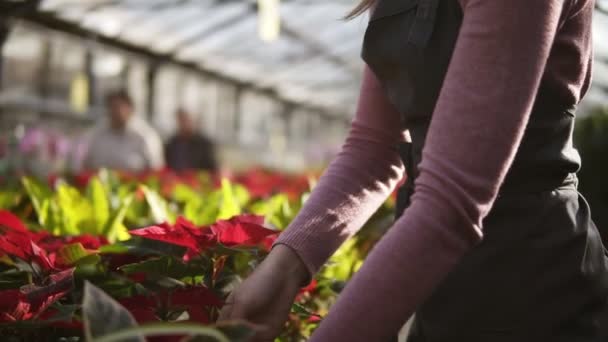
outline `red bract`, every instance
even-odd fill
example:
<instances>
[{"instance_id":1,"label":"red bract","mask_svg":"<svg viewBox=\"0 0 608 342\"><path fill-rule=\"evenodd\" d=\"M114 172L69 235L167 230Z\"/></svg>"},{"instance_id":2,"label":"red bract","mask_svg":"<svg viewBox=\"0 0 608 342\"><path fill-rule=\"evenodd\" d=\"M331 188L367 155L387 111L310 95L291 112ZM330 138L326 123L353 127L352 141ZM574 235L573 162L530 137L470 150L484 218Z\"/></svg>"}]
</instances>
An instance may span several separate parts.
<instances>
[{"instance_id":1,"label":"red bract","mask_svg":"<svg viewBox=\"0 0 608 342\"><path fill-rule=\"evenodd\" d=\"M172 308L183 308L188 312L190 320L205 324L210 323L209 313L209 309L214 308L219 308L224 304L212 291L205 287L201 286L195 286L176 290L171 294L169 303Z\"/></svg>"},{"instance_id":2,"label":"red bract","mask_svg":"<svg viewBox=\"0 0 608 342\"><path fill-rule=\"evenodd\" d=\"M26 320L32 319L45 311L48 307L68 293L73 288L73 268L50 276L47 280L44 285L37 285L33 284L24 286L19 290L15 289L0 291L0 322L8 322Z\"/></svg>"},{"instance_id":3,"label":"red bract","mask_svg":"<svg viewBox=\"0 0 608 342\"><path fill-rule=\"evenodd\" d=\"M7 255L17 257L25 261L31 262L35 262L45 270L53 270L55 267L44 250L39 247L35 242L42 238L46 234L36 234L29 232L23 223L14 215L7 211L0 211L0 226L4 235L0 235L0 255Z\"/></svg>"},{"instance_id":4,"label":"red bract","mask_svg":"<svg viewBox=\"0 0 608 342\"><path fill-rule=\"evenodd\" d=\"M160 320L156 314L159 308L172 311L181 310L188 312L189 320L201 323L210 323L209 312L210 308L219 308L224 304L212 291L203 286L193 286L191 287L181 288L169 291L169 290L158 293L151 296L137 296L120 299L119 302L130 311L138 323L146 323Z\"/></svg>"},{"instance_id":5,"label":"red bract","mask_svg":"<svg viewBox=\"0 0 608 342\"><path fill-rule=\"evenodd\" d=\"M307 293L312 292L317 289L318 284L316 279L313 279L307 286L301 289L300 293Z\"/></svg>"},{"instance_id":6,"label":"red bract","mask_svg":"<svg viewBox=\"0 0 608 342\"><path fill-rule=\"evenodd\" d=\"M8 233L0 237L0 254L2 254L17 257L28 262L36 262L41 267L46 270L55 270L56 268L53 262L49 258L45 251L40 248L28 235L21 235L14 233Z\"/></svg>"},{"instance_id":7,"label":"red bract","mask_svg":"<svg viewBox=\"0 0 608 342\"><path fill-rule=\"evenodd\" d=\"M140 295L127 298L123 298L119 300L119 303L129 310L137 322L140 324L159 321L159 320L156 314L158 304L156 299L152 297Z\"/></svg>"},{"instance_id":8,"label":"red bract","mask_svg":"<svg viewBox=\"0 0 608 342\"><path fill-rule=\"evenodd\" d=\"M227 220L221 220L212 225L211 229L218 242L226 246L253 246L260 245L269 236L277 234L277 232L266 228L262 226L264 219L262 216L248 215L240 215Z\"/></svg>"},{"instance_id":9,"label":"red bract","mask_svg":"<svg viewBox=\"0 0 608 342\"><path fill-rule=\"evenodd\" d=\"M264 249L269 252L274 244L277 238L279 233L278 232L273 235L266 236L264 239L261 244Z\"/></svg>"},{"instance_id":10,"label":"red bract","mask_svg":"<svg viewBox=\"0 0 608 342\"><path fill-rule=\"evenodd\" d=\"M29 246L28 246L31 241L27 236L12 233L8 233L0 237L0 254L12 256L17 257L23 260L28 260L30 255L27 251Z\"/></svg>"},{"instance_id":11,"label":"red bract","mask_svg":"<svg viewBox=\"0 0 608 342\"><path fill-rule=\"evenodd\" d=\"M274 173L259 169L255 169L248 172L238 175L235 179L236 182L245 186L253 198L265 198L278 193L283 193L287 195L290 200L296 200L305 192L309 189L309 185L308 178L304 176L293 176Z\"/></svg>"},{"instance_id":12,"label":"red bract","mask_svg":"<svg viewBox=\"0 0 608 342\"><path fill-rule=\"evenodd\" d=\"M83 323L73 318L73 317L68 320L59 320L57 316L62 315L59 311L53 308L49 308L37 318L41 321L50 322L51 326L56 328L63 329L68 329L76 331L83 329Z\"/></svg>"},{"instance_id":13,"label":"red bract","mask_svg":"<svg viewBox=\"0 0 608 342\"><path fill-rule=\"evenodd\" d=\"M73 179L74 182L77 187L83 188L87 186L91 178L96 175L96 171L84 171L74 176Z\"/></svg>"},{"instance_id":14,"label":"red bract","mask_svg":"<svg viewBox=\"0 0 608 342\"><path fill-rule=\"evenodd\" d=\"M197 232L195 232L187 226L181 224L171 225L167 223L163 223L158 225L130 231L130 235L140 236L148 239L160 241L179 246L185 247L196 252L200 251L199 242L197 236Z\"/></svg>"},{"instance_id":15,"label":"red bract","mask_svg":"<svg viewBox=\"0 0 608 342\"><path fill-rule=\"evenodd\" d=\"M296 301L300 301L303 295L311 293L315 291L318 285L317 280L315 279L313 279L307 286L301 289L296 297Z\"/></svg>"},{"instance_id":16,"label":"red bract","mask_svg":"<svg viewBox=\"0 0 608 342\"><path fill-rule=\"evenodd\" d=\"M4 231L3 227L9 230L29 234L29 232L25 226L20 219L10 212L5 210L0 210L0 229Z\"/></svg>"},{"instance_id":17,"label":"red bract","mask_svg":"<svg viewBox=\"0 0 608 342\"><path fill-rule=\"evenodd\" d=\"M43 237L38 241L38 245L46 251L46 252L51 253L56 252L63 247L71 244L80 243L85 249L90 250L96 250L103 246L109 244L108 240L104 237L98 237L91 235L84 235L68 237L57 237L48 235Z\"/></svg>"},{"instance_id":18,"label":"red bract","mask_svg":"<svg viewBox=\"0 0 608 342\"><path fill-rule=\"evenodd\" d=\"M149 239L156 240L184 247L188 249L184 256L185 260L190 260L206 248L211 247L217 243L230 247L247 246L256 246L261 245L267 248L273 244L272 236L276 237L277 231L271 230L262 226L264 219L262 216L249 215L240 215L227 220L221 220L217 222L209 227L198 227L181 217L177 219L176 224L172 225L165 223L158 225L131 231L132 235L139 236Z\"/></svg>"}]
</instances>

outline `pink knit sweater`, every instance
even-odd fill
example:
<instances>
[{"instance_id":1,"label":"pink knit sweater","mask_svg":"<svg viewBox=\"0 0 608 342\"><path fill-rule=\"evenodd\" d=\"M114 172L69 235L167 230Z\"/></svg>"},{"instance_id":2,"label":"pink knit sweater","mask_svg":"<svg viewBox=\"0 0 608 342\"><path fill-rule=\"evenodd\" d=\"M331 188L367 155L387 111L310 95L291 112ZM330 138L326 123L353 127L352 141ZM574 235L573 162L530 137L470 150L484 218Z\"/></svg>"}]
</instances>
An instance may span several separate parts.
<instances>
[{"instance_id":1,"label":"pink knit sweater","mask_svg":"<svg viewBox=\"0 0 608 342\"><path fill-rule=\"evenodd\" d=\"M430 126L411 205L374 249L359 272L355 276L310 341L382 341L392 337L469 249L482 239L482 223L492 206L500 186L519 146L541 80L556 88L567 102L577 104L589 85L591 51L590 30L593 0L459 0L465 16L450 66ZM396 148L405 133L401 130L399 115L388 101L375 76L368 68L365 72L357 113L342 151L329 167L300 214L277 242L295 250L312 274L316 272L345 239L353 235L386 199L405 172Z\"/></svg>"}]
</instances>

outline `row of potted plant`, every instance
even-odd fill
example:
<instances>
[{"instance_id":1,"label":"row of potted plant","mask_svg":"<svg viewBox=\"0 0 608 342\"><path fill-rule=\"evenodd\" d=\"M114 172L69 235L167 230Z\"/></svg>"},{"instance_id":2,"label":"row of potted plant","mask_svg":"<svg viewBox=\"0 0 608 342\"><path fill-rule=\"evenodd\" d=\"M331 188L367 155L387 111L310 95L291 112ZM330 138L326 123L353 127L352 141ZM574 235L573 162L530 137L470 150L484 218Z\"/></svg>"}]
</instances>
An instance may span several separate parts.
<instances>
[{"instance_id":1,"label":"row of potted plant","mask_svg":"<svg viewBox=\"0 0 608 342\"><path fill-rule=\"evenodd\" d=\"M226 178L197 172L180 174L165 171L140 175L128 175L105 171L68 177L56 177L43 181L25 177L4 183L0 195L0 335L6 341L143 341L146 335L149 341L246 341L250 333L245 322L219 325L214 323L227 295L266 255L274 240L296 215L313 183L305 176L283 175L261 170L255 170ZM305 340L326 313L340 290L360 265L362 259L391 220L391 205L389 201L372 219L360 234L346 243L311 284L302 289L279 341Z\"/></svg>"}]
</instances>

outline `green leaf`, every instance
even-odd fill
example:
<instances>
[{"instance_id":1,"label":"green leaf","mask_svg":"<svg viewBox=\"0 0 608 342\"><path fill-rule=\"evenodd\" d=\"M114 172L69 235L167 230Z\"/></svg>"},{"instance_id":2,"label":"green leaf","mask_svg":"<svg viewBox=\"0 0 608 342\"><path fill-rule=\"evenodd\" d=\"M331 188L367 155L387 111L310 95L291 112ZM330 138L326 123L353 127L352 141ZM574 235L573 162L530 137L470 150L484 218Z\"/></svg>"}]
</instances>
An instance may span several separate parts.
<instances>
[{"instance_id":1,"label":"green leaf","mask_svg":"<svg viewBox=\"0 0 608 342\"><path fill-rule=\"evenodd\" d=\"M3 190L1 191L0 192L0 209L4 209L8 210L12 209L21 201L22 195L21 193L17 191L7 190Z\"/></svg>"},{"instance_id":2,"label":"green leaf","mask_svg":"<svg viewBox=\"0 0 608 342\"><path fill-rule=\"evenodd\" d=\"M218 219L225 220L233 217L241 213L241 208L238 201L237 197L235 195L231 182L227 179L222 179L221 184L222 199L221 204L220 210L218 215Z\"/></svg>"},{"instance_id":3,"label":"green leaf","mask_svg":"<svg viewBox=\"0 0 608 342\"><path fill-rule=\"evenodd\" d=\"M188 220L192 222L196 225L200 225L204 224L201 219L204 208L203 201L199 198L190 198L186 203L184 207L184 217Z\"/></svg>"},{"instance_id":4,"label":"green leaf","mask_svg":"<svg viewBox=\"0 0 608 342\"><path fill-rule=\"evenodd\" d=\"M294 303L292 306L292 312L304 317L319 317L320 319L320 316L310 311L303 306L297 303Z\"/></svg>"},{"instance_id":5,"label":"green leaf","mask_svg":"<svg viewBox=\"0 0 608 342\"><path fill-rule=\"evenodd\" d=\"M85 282L82 309L85 336L87 341L94 341L93 338L102 340L104 336L114 333L120 330L137 327L137 323L130 313L120 304L104 292L87 281ZM116 341L131 342L146 342L142 334L137 333L125 337Z\"/></svg>"},{"instance_id":6,"label":"green leaf","mask_svg":"<svg viewBox=\"0 0 608 342\"><path fill-rule=\"evenodd\" d=\"M51 209L49 203L53 195L51 189L47 186L28 177L24 177L21 179L23 187L24 187L37 214L39 224L44 227L49 227L49 225L53 219Z\"/></svg>"},{"instance_id":7,"label":"green leaf","mask_svg":"<svg viewBox=\"0 0 608 342\"><path fill-rule=\"evenodd\" d=\"M173 199L177 202L183 203L187 203L194 200L200 200L200 195L195 191L191 188L183 184L176 184L172 191L172 195Z\"/></svg>"},{"instance_id":8,"label":"green leaf","mask_svg":"<svg viewBox=\"0 0 608 342\"><path fill-rule=\"evenodd\" d=\"M110 218L110 206L109 199L104 186L101 181L98 177L94 177L89 181L88 188L88 193L89 199L92 205L93 211L92 213L94 217L95 222L95 226L97 229L97 234L103 234L108 221Z\"/></svg>"},{"instance_id":9,"label":"green leaf","mask_svg":"<svg viewBox=\"0 0 608 342\"><path fill-rule=\"evenodd\" d=\"M92 254L79 259L75 264L76 268L75 275L82 278L88 278L104 274L105 272L104 266L101 262L101 257L97 254Z\"/></svg>"},{"instance_id":10,"label":"green leaf","mask_svg":"<svg viewBox=\"0 0 608 342\"><path fill-rule=\"evenodd\" d=\"M175 245L160 241L153 240L149 239L145 239L138 237L134 237L134 238L120 242L128 249L130 254L144 256L150 255L173 256L181 258L186 251L185 247Z\"/></svg>"},{"instance_id":11,"label":"green leaf","mask_svg":"<svg viewBox=\"0 0 608 342\"><path fill-rule=\"evenodd\" d=\"M165 256L157 258L150 259L137 263L125 265L119 268L126 274L140 273L144 273L152 275L162 276L179 279L186 277L190 277L202 275L205 271L205 269L199 265L193 264L192 263L186 264L181 261L169 256Z\"/></svg>"},{"instance_id":12,"label":"green leaf","mask_svg":"<svg viewBox=\"0 0 608 342\"><path fill-rule=\"evenodd\" d=\"M44 320L47 322L71 322L73 319L76 312L80 307L80 305L66 305L55 303L52 307L58 311L54 316Z\"/></svg>"},{"instance_id":13,"label":"green leaf","mask_svg":"<svg viewBox=\"0 0 608 342\"><path fill-rule=\"evenodd\" d=\"M60 183L57 187L55 200L58 208L60 225L59 228L61 235L79 235L85 233L95 234L96 232L91 203L87 198L83 196L77 188L71 186L66 183Z\"/></svg>"},{"instance_id":14,"label":"green leaf","mask_svg":"<svg viewBox=\"0 0 608 342\"><path fill-rule=\"evenodd\" d=\"M86 250L81 243L75 243L64 246L58 250L57 254L58 258L68 265L73 265L81 259L93 253Z\"/></svg>"},{"instance_id":15,"label":"green leaf","mask_svg":"<svg viewBox=\"0 0 608 342\"><path fill-rule=\"evenodd\" d=\"M125 216L133 200L133 196L128 196L123 199L122 203L116 212L111 220L109 220L106 226L102 235L106 236L108 240L112 243L116 241L120 241L127 240L130 236L127 229L123 223Z\"/></svg>"},{"instance_id":16,"label":"green leaf","mask_svg":"<svg viewBox=\"0 0 608 342\"><path fill-rule=\"evenodd\" d=\"M26 271L21 271L17 269L12 269L0 273L0 290L11 289L18 288L29 283L31 279L31 273Z\"/></svg>"},{"instance_id":17,"label":"green leaf","mask_svg":"<svg viewBox=\"0 0 608 342\"><path fill-rule=\"evenodd\" d=\"M153 219L157 223L169 221L173 221L174 219L169 211L167 202L156 192L147 187L142 185L141 187L144 193L147 202L150 208Z\"/></svg>"},{"instance_id":18,"label":"green leaf","mask_svg":"<svg viewBox=\"0 0 608 342\"><path fill-rule=\"evenodd\" d=\"M115 243L113 244L101 246L98 251L103 254L123 254L128 252L130 248L120 243Z\"/></svg>"},{"instance_id":19,"label":"green leaf","mask_svg":"<svg viewBox=\"0 0 608 342\"><path fill-rule=\"evenodd\" d=\"M265 216L265 219L280 230L285 229L289 223L294 219L294 211L290 208L289 198L284 194L278 194L267 200L258 201L252 205L249 209L253 214Z\"/></svg>"}]
</instances>

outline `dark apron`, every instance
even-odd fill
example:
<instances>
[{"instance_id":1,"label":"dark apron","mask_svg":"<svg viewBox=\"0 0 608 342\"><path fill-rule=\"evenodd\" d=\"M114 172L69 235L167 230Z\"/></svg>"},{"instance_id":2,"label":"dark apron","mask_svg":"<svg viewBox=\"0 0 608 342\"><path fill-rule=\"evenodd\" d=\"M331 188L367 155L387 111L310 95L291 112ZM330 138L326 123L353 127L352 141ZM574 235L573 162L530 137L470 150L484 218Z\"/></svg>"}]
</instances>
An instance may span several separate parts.
<instances>
[{"instance_id":1,"label":"dark apron","mask_svg":"<svg viewBox=\"0 0 608 342\"><path fill-rule=\"evenodd\" d=\"M470 251L418 310L407 342L480 341L499 342L552 341L585 342L608 341L603 321L608 311L608 260L598 232L590 218L588 205L577 191L576 173L580 167L579 153L572 147L572 131L574 123L574 110L571 105L559 103L560 96L541 84L536 102L520 147L492 210L483 222L484 240ZM457 0L379 0L365 35L363 57L382 83L391 102L402 115L403 125L409 129L412 141L399 147L408 177L406 184L399 189L397 204L397 218L407 209L412 194L426 134L462 21L462 11Z\"/></svg>"}]
</instances>

